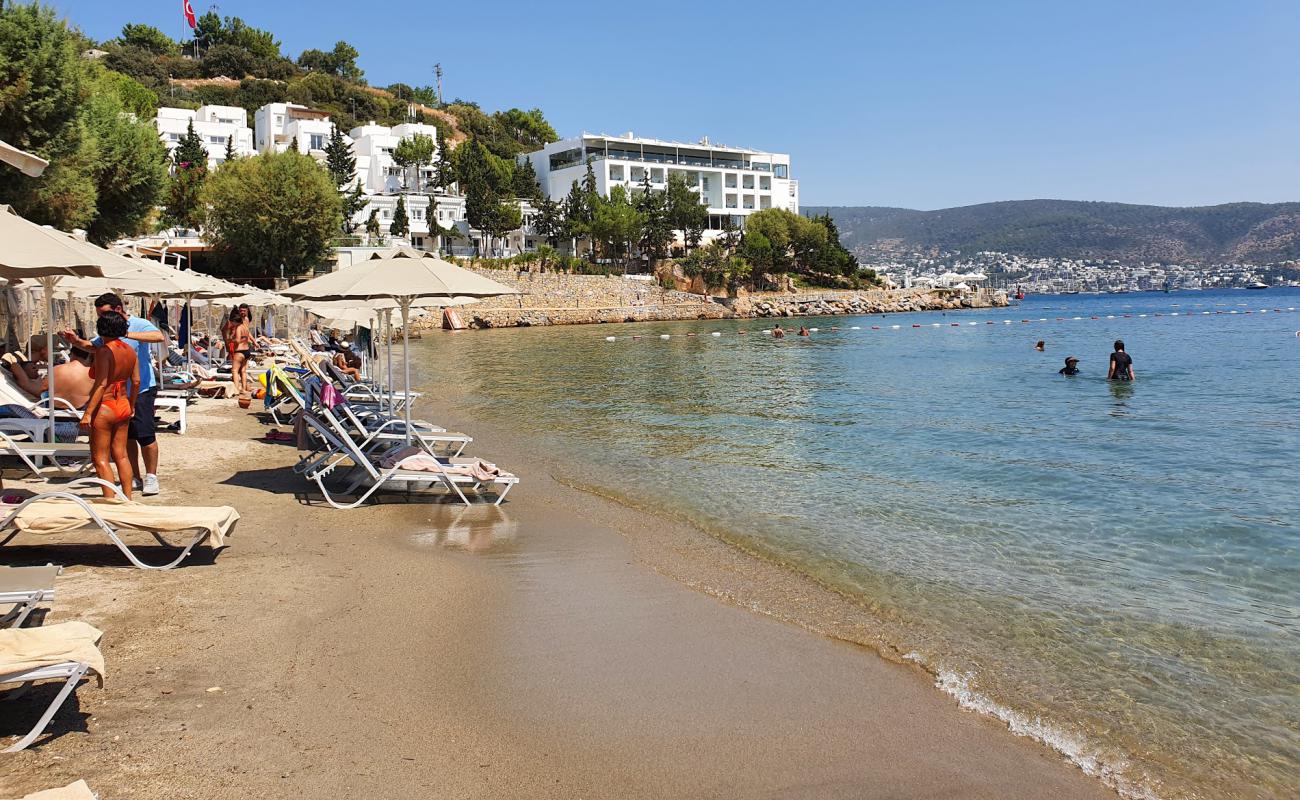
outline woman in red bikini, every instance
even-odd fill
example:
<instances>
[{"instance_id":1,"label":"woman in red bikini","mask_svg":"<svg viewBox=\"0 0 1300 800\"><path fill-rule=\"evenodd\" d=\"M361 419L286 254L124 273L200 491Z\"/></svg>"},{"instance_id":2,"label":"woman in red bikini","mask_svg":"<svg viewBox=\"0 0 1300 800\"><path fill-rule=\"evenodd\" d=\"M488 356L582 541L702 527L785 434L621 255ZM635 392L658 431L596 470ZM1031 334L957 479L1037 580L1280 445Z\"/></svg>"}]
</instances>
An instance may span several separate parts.
<instances>
[{"instance_id":1,"label":"woman in red bikini","mask_svg":"<svg viewBox=\"0 0 1300 800\"><path fill-rule=\"evenodd\" d=\"M120 314L111 311L98 318L97 332L104 343L96 349L90 375L94 382L80 425L89 429L92 458L98 478L110 483L114 482L113 465L116 465L120 488L127 499L131 499L133 474L127 448L128 425L132 418L140 383L139 368L135 348L123 340L128 331L128 321ZM106 487L103 495L110 498L115 495Z\"/></svg>"}]
</instances>

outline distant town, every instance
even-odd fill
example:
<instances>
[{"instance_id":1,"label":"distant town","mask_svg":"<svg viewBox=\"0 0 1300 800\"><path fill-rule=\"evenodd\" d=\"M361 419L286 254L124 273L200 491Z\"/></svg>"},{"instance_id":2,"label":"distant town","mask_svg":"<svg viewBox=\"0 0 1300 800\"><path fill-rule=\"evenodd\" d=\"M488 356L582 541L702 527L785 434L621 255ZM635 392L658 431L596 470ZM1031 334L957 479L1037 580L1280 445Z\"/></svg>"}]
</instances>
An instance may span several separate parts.
<instances>
[{"instance_id":1,"label":"distant town","mask_svg":"<svg viewBox=\"0 0 1300 800\"><path fill-rule=\"evenodd\" d=\"M1114 260L1030 257L994 251L983 251L968 255L957 252L914 254L885 258L860 255L863 266L873 269L899 288L930 286L943 287L958 279L968 283L979 281L984 288L1014 290L1018 288L1030 294L1117 293L1135 291L1192 290L1224 288L1260 288L1283 285L1300 286L1300 262L1293 261L1262 265L1240 263L1212 264L1124 263Z\"/></svg>"}]
</instances>

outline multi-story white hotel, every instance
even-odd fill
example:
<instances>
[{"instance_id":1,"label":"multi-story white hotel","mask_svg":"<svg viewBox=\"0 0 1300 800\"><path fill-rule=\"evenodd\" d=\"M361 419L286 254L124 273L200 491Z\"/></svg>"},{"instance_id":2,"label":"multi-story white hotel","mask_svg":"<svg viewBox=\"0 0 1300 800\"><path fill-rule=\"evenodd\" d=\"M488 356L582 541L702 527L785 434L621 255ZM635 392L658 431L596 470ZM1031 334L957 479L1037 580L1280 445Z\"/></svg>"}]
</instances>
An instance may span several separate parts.
<instances>
[{"instance_id":1,"label":"multi-story white hotel","mask_svg":"<svg viewBox=\"0 0 1300 800\"><path fill-rule=\"evenodd\" d=\"M741 228L745 216L761 209L780 208L799 213L798 182L790 177L790 155L713 144L706 138L694 144L636 137L630 132L620 137L589 134L548 144L543 149L523 156L531 161L547 197L558 201L568 194L574 181L584 180L588 162L592 164L599 192L607 196L614 185L637 189L648 175L652 189L664 190L669 175L679 173L698 191L710 213L710 230L721 231L728 219Z\"/></svg>"},{"instance_id":2,"label":"multi-story white hotel","mask_svg":"<svg viewBox=\"0 0 1300 800\"><path fill-rule=\"evenodd\" d=\"M233 149L237 156L254 155L253 132L247 125L247 112L241 107L206 105L194 110L174 108L159 108L155 120L160 138L170 153L178 144L192 123L208 154L208 167L212 169L224 162L228 140L233 140Z\"/></svg>"}]
</instances>

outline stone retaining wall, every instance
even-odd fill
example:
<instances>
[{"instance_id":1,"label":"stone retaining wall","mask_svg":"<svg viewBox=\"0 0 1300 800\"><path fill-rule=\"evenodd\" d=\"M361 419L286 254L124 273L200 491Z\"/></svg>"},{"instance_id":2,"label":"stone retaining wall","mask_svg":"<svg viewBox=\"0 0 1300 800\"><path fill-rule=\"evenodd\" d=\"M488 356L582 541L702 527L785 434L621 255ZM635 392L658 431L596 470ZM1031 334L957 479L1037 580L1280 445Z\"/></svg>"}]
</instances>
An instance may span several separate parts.
<instances>
[{"instance_id":1,"label":"stone retaining wall","mask_svg":"<svg viewBox=\"0 0 1300 800\"><path fill-rule=\"evenodd\" d=\"M916 289L906 290L835 291L793 294L773 293L742 294L739 298L715 298L664 289L652 281L614 276L591 276L475 269L480 274L519 290L525 294L492 298L458 309L461 319L472 328L608 323L676 320L866 314L982 307L1006 305L1006 296L983 291L970 293Z\"/></svg>"}]
</instances>

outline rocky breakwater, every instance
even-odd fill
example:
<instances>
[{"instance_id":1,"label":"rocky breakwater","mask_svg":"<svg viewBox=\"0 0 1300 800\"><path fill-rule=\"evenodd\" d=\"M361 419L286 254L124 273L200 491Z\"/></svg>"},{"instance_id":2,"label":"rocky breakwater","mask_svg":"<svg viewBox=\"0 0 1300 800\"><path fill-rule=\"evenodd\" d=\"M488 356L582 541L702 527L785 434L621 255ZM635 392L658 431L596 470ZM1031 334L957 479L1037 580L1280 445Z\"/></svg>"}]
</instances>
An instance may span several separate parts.
<instances>
[{"instance_id":1,"label":"rocky breakwater","mask_svg":"<svg viewBox=\"0 0 1300 800\"><path fill-rule=\"evenodd\" d=\"M1009 305L1005 292L976 291L968 292L921 289L781 294L771 293L753 294L725 301L735 316L765 318L835 315L856 315L998 307Z\"/></svg>"}]
</instances>

